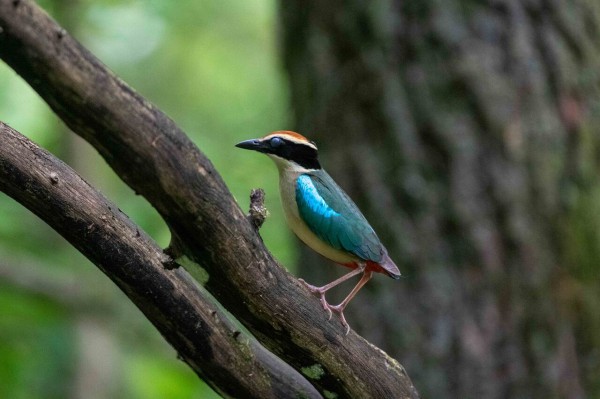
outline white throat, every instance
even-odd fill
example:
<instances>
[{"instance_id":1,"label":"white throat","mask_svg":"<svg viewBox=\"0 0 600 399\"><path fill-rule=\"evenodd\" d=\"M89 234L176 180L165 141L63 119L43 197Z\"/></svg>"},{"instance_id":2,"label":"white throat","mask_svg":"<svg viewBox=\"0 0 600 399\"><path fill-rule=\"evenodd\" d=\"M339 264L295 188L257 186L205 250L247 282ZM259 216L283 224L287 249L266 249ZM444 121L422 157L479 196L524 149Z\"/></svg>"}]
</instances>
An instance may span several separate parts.
<instances>
[{"instance_id":1,"label":"white throat","mask_svg":"<svg viewBox=\"0 0 600 399\"><path fill-rule=\"evenodd\" d=\"M270 154L265 154L274 161L278 169L280 176L286 174L291 174L296 176L303 173L307 173L316 170L314 169L308 169L300 165L295 162L287 160L276 155Z\"/></svg>"}]
</instances>

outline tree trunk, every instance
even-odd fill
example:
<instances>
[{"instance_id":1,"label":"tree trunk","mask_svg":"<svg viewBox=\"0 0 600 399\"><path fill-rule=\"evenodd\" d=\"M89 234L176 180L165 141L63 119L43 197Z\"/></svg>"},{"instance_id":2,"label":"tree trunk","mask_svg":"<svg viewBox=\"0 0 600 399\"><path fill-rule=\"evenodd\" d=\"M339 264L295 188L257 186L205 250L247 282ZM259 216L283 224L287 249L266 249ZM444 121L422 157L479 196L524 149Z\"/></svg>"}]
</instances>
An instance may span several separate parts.
<instances>
[{"instance_id":1,"label":"tree trunk","mask_svg":"<svg viewBox=\"0 0 600 399\"><path fill-rule=\"evenodd\" d=\"M353 328L397 357L404 364L424 398L500 398L511 397L580 398L600 395L600 333L600 280L596 269L600 256L600 201L598 120L600 116L598 82L600 38L600 7L595 0L580 0L562 3L550 0L528 1L347 1L280 1L284 63L290 78L292 102L298 130L318 142L324 165L366 214L405 276L397 283L382 277L372 280L345 312ZM331 279L338 269L303 247L300 264L302 276L315 285Z\"/></svg>"}]
</instances>

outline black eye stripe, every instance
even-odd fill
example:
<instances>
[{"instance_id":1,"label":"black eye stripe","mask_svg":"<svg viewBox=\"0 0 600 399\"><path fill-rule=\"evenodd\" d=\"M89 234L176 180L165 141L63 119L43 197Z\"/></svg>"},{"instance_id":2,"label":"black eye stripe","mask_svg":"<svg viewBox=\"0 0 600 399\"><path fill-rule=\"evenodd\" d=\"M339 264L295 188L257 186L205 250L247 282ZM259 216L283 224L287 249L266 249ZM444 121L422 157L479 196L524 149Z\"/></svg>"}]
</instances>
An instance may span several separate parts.
<instances>
[{"instance_id":1,"label":"black eye stripe","mask_svg":"<svg viewBox=\"0 0 600 399\"><path fill-rule=\"evenodd\" d=\"M320 169L320 165L318 161L317 149L310 145L291 141L281 137L275 136L265 141L265 146L263 152L269 153L294 162L309 169Z\"/></svg>"}]
</instances>

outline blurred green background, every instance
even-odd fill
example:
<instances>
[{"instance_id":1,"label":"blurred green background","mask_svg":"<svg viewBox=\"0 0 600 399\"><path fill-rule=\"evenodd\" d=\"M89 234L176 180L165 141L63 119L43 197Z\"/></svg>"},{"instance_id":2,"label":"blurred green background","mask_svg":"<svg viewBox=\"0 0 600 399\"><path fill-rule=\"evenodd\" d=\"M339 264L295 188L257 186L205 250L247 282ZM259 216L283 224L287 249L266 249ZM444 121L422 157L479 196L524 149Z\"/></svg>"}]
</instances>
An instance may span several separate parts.
<instances>
[{"instance_id":1,"label":"blurred green background","mask_svg":"<svg viewBox=\"0 0 600 399\"><path fill-rule=\"evenodd\" d=\"M277 52L276 5L275 0L156 0L144 1L122 0L47 0L39 2L56 20L131 86L173 118L211 159L243 208L247 208L250 188L263 187L267 193L266 204L272 216L261 231L268 247L284 265L293 265L297 255L291 237L284 223L278 198L276 171L268 159L235 149L236 142L288 127L287 90ZM135 307L101 272L35 216L0 192L0 398L208 398L217 396L196 377ZM77 170L85 179L111 199L162 246L168 245L169 233L159 216L149 204L121 182L93 149L67 129L33 91L6 64L0 63L0 119L47 149Z\"/></svg>"}]
</instances>

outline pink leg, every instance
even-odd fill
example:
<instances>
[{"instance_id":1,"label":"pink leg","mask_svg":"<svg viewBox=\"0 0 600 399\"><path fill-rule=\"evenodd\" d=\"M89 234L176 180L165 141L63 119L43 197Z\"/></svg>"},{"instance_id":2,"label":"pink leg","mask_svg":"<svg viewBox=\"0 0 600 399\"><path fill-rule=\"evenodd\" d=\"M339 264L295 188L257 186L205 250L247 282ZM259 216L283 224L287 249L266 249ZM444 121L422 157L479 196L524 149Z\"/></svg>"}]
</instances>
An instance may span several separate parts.
<instances>
[{"instance_id":1,"label":"pink leg","mask_svg":"<svg viewBox=\"0 0 600 399\"><path fill-rule=\"evenodd\" d=\"M317 287L307 283L302 279L298 280L305 285L311 292L319 297L323 308L327 311L329 315L329 319L331 319L332 313L330 307L325 298L325 293L330 289L351 278L363 272L366 265L361 265L355 269L330 283L325 285L321 287Z\"/></svg>"},{"instance_id":2,"label":"pink leg","mask_svg":"<svg viewBox=\"0 0 600 399\"><path fill-rule=\"evenodd\" d=\"M342 324L342 325L346 327L346 336L350 330L350 326L346 321L343 312L345 308L348 304L358 292L372 277L372 272L369 270L365 270L362 277L353 289L343 301L339 305L333 306L329 305L329 310L339 314Z\"/></svg>"}]
</instances>

